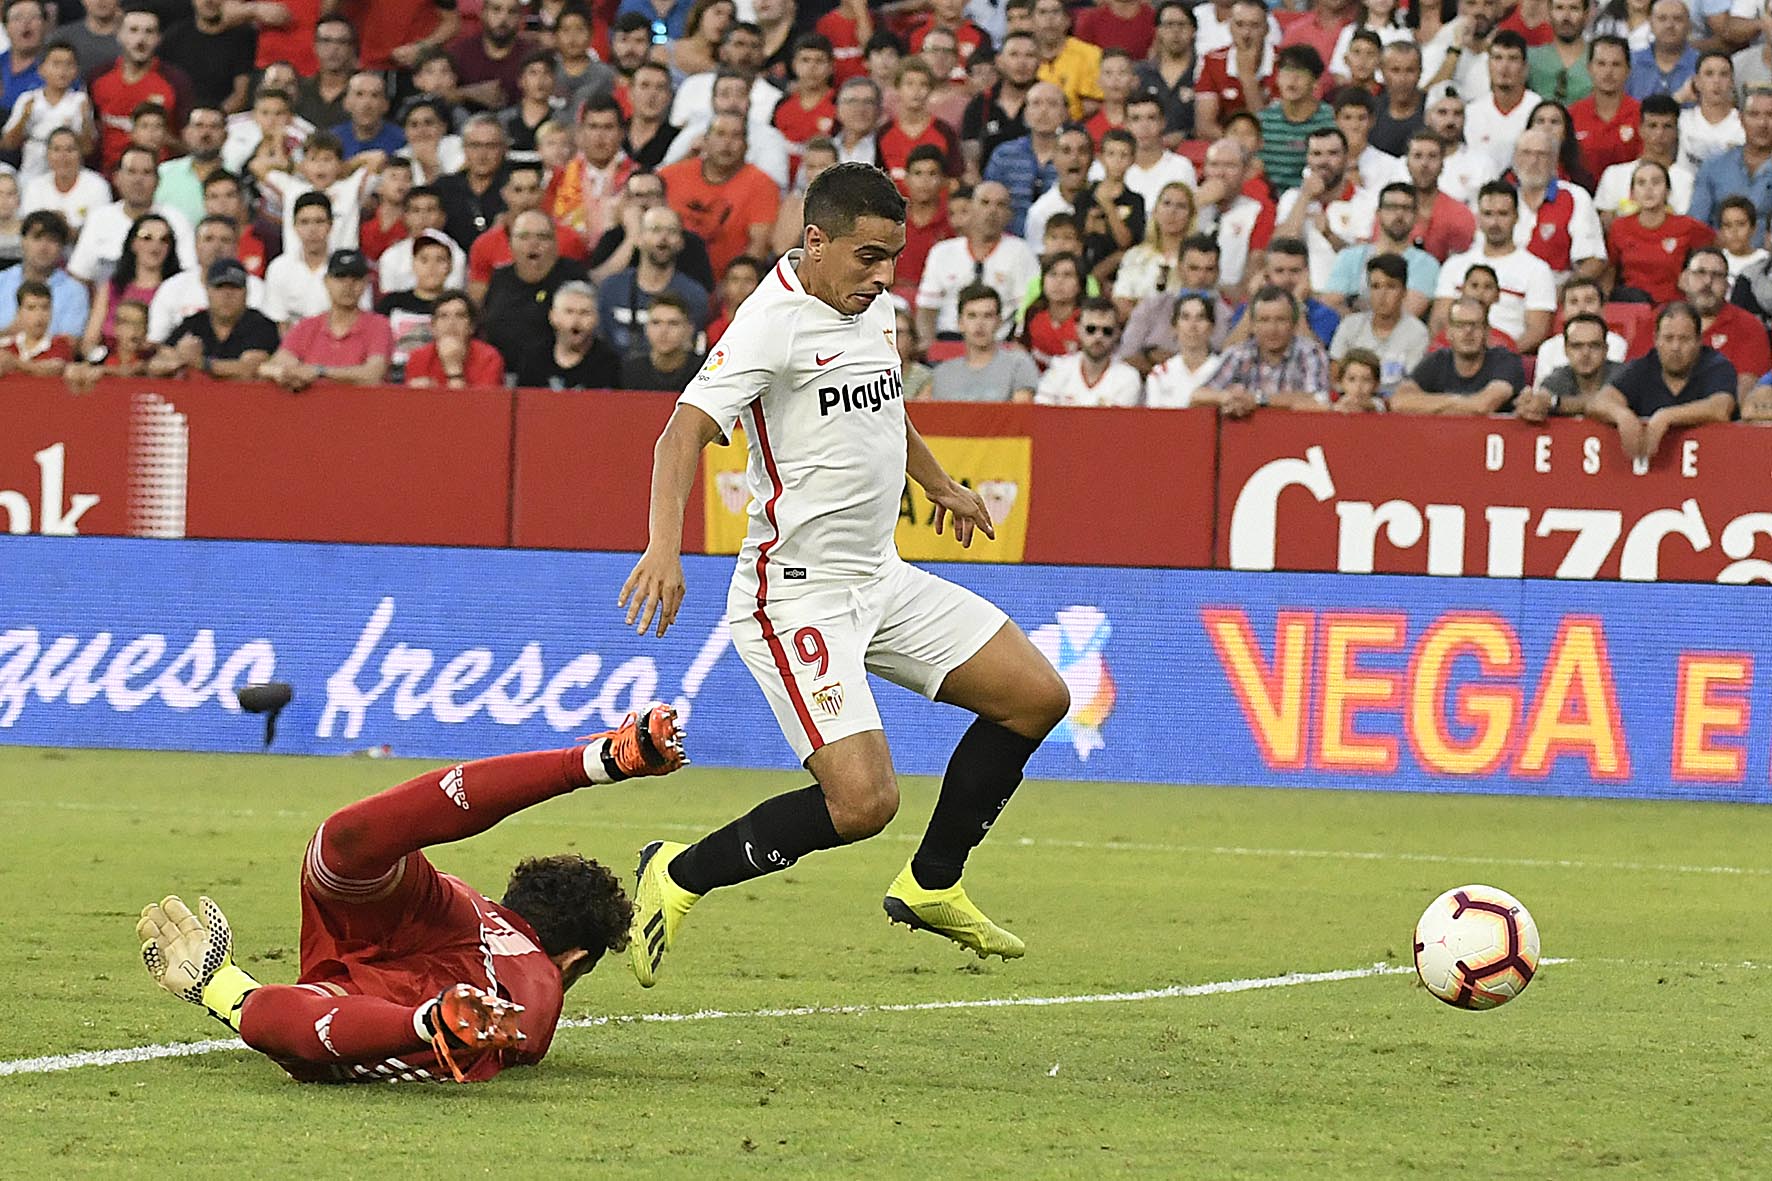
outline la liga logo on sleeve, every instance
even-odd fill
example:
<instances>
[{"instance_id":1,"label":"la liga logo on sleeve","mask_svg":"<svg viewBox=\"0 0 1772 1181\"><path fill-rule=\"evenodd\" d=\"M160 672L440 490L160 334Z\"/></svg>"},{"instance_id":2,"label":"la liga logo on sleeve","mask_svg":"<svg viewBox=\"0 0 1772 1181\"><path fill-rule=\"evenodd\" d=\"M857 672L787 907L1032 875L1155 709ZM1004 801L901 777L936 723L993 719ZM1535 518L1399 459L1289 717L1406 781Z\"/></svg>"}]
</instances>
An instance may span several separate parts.
<instances>
[{"instance_id":1,"label":"la liga logo on sleeve","mask_svg":"<svg viewBox=\"0 0 1772 1181\"><path fill-rule=\"evenodd\" d=\"M710 378L722 368L727 358L727 350L722 346L716 348L709 356L698 376L698 380Z\"/></svg>"}]
</instances>

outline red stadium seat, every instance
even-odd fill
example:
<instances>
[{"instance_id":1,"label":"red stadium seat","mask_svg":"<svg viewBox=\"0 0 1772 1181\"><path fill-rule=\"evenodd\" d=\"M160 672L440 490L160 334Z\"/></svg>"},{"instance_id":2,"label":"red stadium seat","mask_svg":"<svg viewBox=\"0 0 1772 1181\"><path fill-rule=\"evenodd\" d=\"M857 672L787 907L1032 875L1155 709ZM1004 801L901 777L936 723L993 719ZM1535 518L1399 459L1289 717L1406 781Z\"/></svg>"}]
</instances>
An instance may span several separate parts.
<instances>
[{"instance_id":1,"label":"red stadium seat","mask_svg":"<svg viewBox=\"0 0 1772 1181\"><path fill-rule=\"evenodd\" d=\"M1647 353L1653 346L1655 308L1652 304L1608 302L1603 308L1602 314L1609 327L1627 341L1627 359L1634 359Z\"/></svg>"}]
</instances>

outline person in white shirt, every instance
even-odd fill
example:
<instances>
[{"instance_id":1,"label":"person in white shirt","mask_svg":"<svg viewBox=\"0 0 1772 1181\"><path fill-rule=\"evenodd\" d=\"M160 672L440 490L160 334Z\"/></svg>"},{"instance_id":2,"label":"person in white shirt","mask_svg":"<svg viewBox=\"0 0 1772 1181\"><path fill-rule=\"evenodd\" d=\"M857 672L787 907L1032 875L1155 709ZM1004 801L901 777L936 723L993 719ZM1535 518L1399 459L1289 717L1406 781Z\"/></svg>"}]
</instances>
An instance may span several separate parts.
<instances>
[{"instance_id":1,"label":"person in white shirt","mask_svg":"<svg viewBox=\"0 0 1772 1181\"><path fill-rule=\"evenodd\" d=\"M46 140L45 153L46 171L23 185L20 212L24 216L41 208L60 212L77 234L91 211L109 203L113 199L111 187L100 174L82 166L83 155L79 136L72 129L62 128L50 133Z\"/></svg>"},{"instance_id":2,"label":"person in white shirt","mask_svg":"<svg viewBox=\"0 0 1772 1181\"><path fill-rule=\"evenodd\" d=\"M408 235L386 248L376 263L376 290L381 295L413 290L416 281L412 265L413 245L428 232L442 233L447 222L440 195L431 186L417 186L409 191L402 214ZM454 261L446 287L463 288L466 284L467 254L445 234L444 238L452 248Z\"/></svg>"},{"instance_id":3,"label":"person in white shirt","mask_svg":"<svg viewBox=\"0 0 1772 1181\"><path fill-rule=\"evenodd\" d=\"M1345 155L1351 173L1356 174L1360 191L1375 195L1390 183L1409 183L1408 170L1403 160L1372 145L1369 139L1374 120L1377 100L1368 92L1352 87L1345 87L1335 93L1333 102L1336 125L1342 132L1346 143Z\"/></svg>"},{"instance_id":4,"label":"person in white shirt","mask_svg":"<svg viewBox=\"0 0 1772 1181\"><path fill-rule=\"evenodd\" d=\"M1697 98L1696 104L1682 110L1679 119L1680 161L1697 171L1713 156L1729 148L1742 146L1746 140L1744 128L1737 108L1733 64L1728 54L1719 49L1702 53L1691 84Z\"/></svg>"},{"instance_id":5,"label":"person in white shirt","mask_svg":"<svg viewBox=\"0 0 1772 1181\"><path fill-rule=\"evenodd\" d=\"M960 740L922 843L885 893L888 918L952 939L983 955L1022 956L1024 942L988 919L968 898L962 876L968 855L993 827L1035 750L1069 710L1069 693L1051 665L1005 614L980 596L903 562L894 543L908 474L963 546L995 531L983 498L945 472L905 413L893 305L886 293L903 235L904 203L884 171L851 162L825 170L807 189L803 242L743 304L699 375L690 382L657 444L649 543L617 597L632 626L665 634L683 599L681 520L706 447L743 422L748 448L749 527L726 599L732 644L755 677L795 755L818 782L775 797L692 845L655 841L642 851L629 962L642 986L652 986L690 908L709 892L787 868L810 853L865 839L883 830L899 806L889 749L868 673L980 714Z\"/></svg>"},{"instance_id":6,"label":"person in white shirt","mask_svg":"<svg viewBox=\"0 0 1772 1181\"><path fill-rule=\"evenodd\" d=\"M293 113L294 80L286 89L273 84L273 65L260 81L252 110L229 115L221 157L225 168L237 174L244 172L262 142L268 135L281 143L287 152L294 153L316 129L305 119Z\"/></svg>"},{"instance_id":7,"label":"person in white shirt","mask_svg":"<svg viewBox=\"0 0 1772 1181\"><path fill-rule=\"evenodd\" d=\"M1479 240L1469 251L1450 257L1440 270L1430 328L1437 333L1445 330L1451 304L1457 299L1467 271L1479 262L1494 270L1502 295L1489 313L1489 324L1512 338L1521 355L1535 350L1547 338L1556 303L1555 281L1550 268L1545 262L1515 244L1515 231L1519 216L1518 194L1510 184L1493 180L1480 191L1477 204Z\"/></svg>"},{"instance_id":8,"label":"person in white shirt","mask_svg":"<svg viewBox=\"0 0 1772 1181\"><path fill-rule=\"evenodd\" d=\"M1194 50L1197 59L1203 59L1206 54L1232 45L1230 15L1235 0L1204 0L1192 8L1197 26ZM1270 12L1264 43L1270 46L1279 45L1283 32L1276 18Z\"/></svg>"},{"instance_id":9,"label":"person in white shirt","mask_svg":"<svg viewBox=\"0 0 1772 1181\"><path fill-rule=\"evenodd\" d=\"M1681 113L1678 103L1669 95L1652 95L1642 101L1638 129L1643 151L1638 159L1608 166L1600 177L1594 193L1594 203L1603 225L1608 226L1613 218L1636 210L1631 201L1631 185L1636 165L1643 160L1650 160L1663 165L1668 171L1670 187L1668 209L1684 215L1690 206L1696 180L1696 170L1678 159L1678 121Z\"/></svg>"},{"instance_id":10,"label":"person in white shirt","mask_svg":"<svg viewBox=\"0 0 1772 1181\"><path fill-rule=\"evenodd\" d=\"M91 103L85 91L77 88L77 59L72 46L58 42L45 50L38 64L45 85L24 92L15 100L0 136L0 145L12 150L23 148L18 172L21 185L47 173L46 148L49 134L63 128L76 132L86 143L96 142L97 135ZM52 87L58 97L51 99Z\"/></svg>"},{"instance_id":11,"label":"person in white shirt","mask_svg":"<svg viewBox=\"0 0 1772 1181\"><path fill-rule=\"evenodd\" d=\"M95 283L107 280L120 257L127 234L138 218L151 212L163 217L171 228L182 270L195 267L194 234L188 218L176 208L154 203L153 198L158 185L157 154L145 148L133 146L125 149L112 179L120 199L90 211L67 265L70 275L85 282Z\"/></svg>"},{"instance_id":12,"label":"person in white shirt","mask_svg":"<svg viewBox=\"0 0 1772 1181\"><path fill-rule=\"evenodd\" d=\"M1143 380L1136 369L1115 357L1120 331L1119 319L1112 301L1102 296L1083 300L1078 313L1079 351L1054 358L1036 387L1034 403L1053 406L1134 407L1140 404Z\"/></svg>"},{"instance_id":13,"label":"person in white shirt","mask_svg":"<svg viewBox=\"0 0 1772 1181\"><path fill-rule=\"evenodd\" d=\"M998 290L1004 309L1020 309L1026 292L1040 275L1039 259L1033 249L1023 240L1005 233L1011 212L1009 191L1000 183L986 181L974 188L971 214L965 235L935 243L927 256L916 299L918 332L922 339L959 339L959 312L957 298L962 289L977 281ZM1014 315L1007 315L999 333L1006 340L1014 328Z\"/></svg>"},{"instance_id":14,"label":"person in white shirt","mask_svg":"<svg viewBox=\"0 0 1772 1181\"><path fill-rule=\"evenodd\" d=\"M1531 113L1540 100L1526 89L1526 42L1520 34L1510 29L1502 29L1494 35L1488 56L1489 92L1481 97L1470 99L1465 110L1464 137L1466 143L1496 159L1507 160L1520 134L1526 130Z\"/></svg>"},{"instance_id":15,"label":"person in white shirt","mask_svg":"<svg viewBox=\"0 0 1772 1181\"><path fill-rule=\"evenodd\" d=\"M1379 191L1358 187L1347 173L1347 142L1339 128L1325 128L1311 133L1307 139L1307 163L1301 185L1281 195L1274 236L1303 238L1309 251L1312 288L1327 289L1337 254L1342 248L1373 239Z\"/></svg>"},{"instance_id":16,"label":"person in white shirt","mask_svg":"<svg viewBox=\"0 0 1772 1181\"><path fill-rule=\"evenodd\" d=\"M148 339L157 344L165 343L175 329L189 316L207 310L210 304L206 280L212 266L217 261L236 258L239 231L230 218L212 215L199 222L196 231L196 267L179 272L160 283L149 305ZM264 282L257 277L248 275L246 285L248 308L263 310L266 294Z\"/></svg>"},{"instance_id":17,"label":"person in white shirt","mask_svg":"<svg viewBox=\"0 0 1772 1181\"><path fill-rule=\"evenodd\" d=\"M328 241L333 222L330 205L324 193L313 191L298 196L294 204L294 240L285 242L283 252L268 265L265 277L266 298L263 313L284 330L303 319L331 311L331 300L325 282L329 257ZM366 310L370 307L369 289L365 284L361 304Z\"/></svg>"},{"instance_id":18,"label":"person in white shirt","mask_svg":"<svg viewBox=\"0 0 1772 1181\"><path fill-rule=\"evenodd\" d=\"M670 122L692 138L705 129L713 114L713 95L717 74L729 71L748 81L750 96L748 108L759 121L769 121L783 93L760 75L764 61L762 38L755 27L736 22L727 29L717 52L721 70L697 73L684 78L677 90L670 111Z\"/></svg>"},{"instance_id":19,"label":"person in white shirt","mask_svg":"<svg viewBox=\"0 0 1772 1181\"><path fill-rule=\"evenodd\" d=\"M1179 348L1178 352L1152 369L1144 387L1144 405L1153 408L1186 408L1191 404L1193 393L1209 379L1218 367L1221 357L1212 351L1212 338L1216 325L1216 309L1213 301L1201 293L1185 293L1176 300L1172 321Z\"/></svg>"},{"instance_id":20,"label":"person in white shirt","mask_svg":"<svg viewBox=\"0 0 1772 1181\"><path fill-rule=\"evenodd\" d=\"M1572 272L1594 279L1603 274L1607 265L1607 243L1592 200L1585 190L1556 176L1556 140L1550 132L1537 127L1524 133L1516 143L1514 170L1520 202L1520 213L1515 232L1515 244L1526 249L1536 240L1547 245L1554 242L1559 229L1566 228L1569 243L1567 268L1552 268L1558 282Z\"/></svg>"},{"instance_id":21,"label":"person in white shirt","mask_svg":"<svg viewBox=\"0 0 1772 1181\"><path fill-rule=\"evenodd\" d=\"M754 90L738 73L722 69L716 74L712 90L712 114L732 114L745 119L747 124L746 161L763 171L779 188L786 189L790 183L790 149L786 138L768 121L755 118L749 106ZM674 138L663 159L663 164L674 163L699 151L706 128L705 118L696 128L683 130Z\"/></svg>"},{"instance_id":22,"label":"person in white shirt","mask_svg":"<svg viewBox=\"0 0 1772 1181\"><path fill-rule=\"evenodd\" d=\"M1604 298L1598 283L1592 279L1572 278L1564 285L1559 298L1561 319L1565 325L1576 316L1584 314L1603 316ZM1536 353L1535 375L1547 376L1569 363L1563 333L1557 332L1548 336ZM1606 355L1608 362L1619 363L1625 360L1629 344L1618 332L1608 329L1606 336Z\"/></svg>"},{"instance_id":23,"label":"person in white shirt","mask_svg":"<svg viewBox=\"0 0 1772 1181\"><path fill-rule=\"evenodd\" d=\"M1231 135L1215 142L1206 151L1203 181L1194 195L1198 204L1195 221L1196 230L1213 235L1219 246L1219 285L1239 297L1243 292L1245 276L1251 273L1250 261L1259 261L1272 234L1273 215L1269 207L1244 192L1251 156L1246 143ZM1256 230L1264 220L1268 223L1259 243L1256 239Z\"/></svg>"},{"instance_id":24,"label":"person in white shirt","mask_svg":"<svg viewBox=\"0 0 1772 1181\"><path fill-rule=\"evenodd\" d=\"M1164 142L1165 121L1161 102L1151 94L1136 94L1126 102L1126 127L1135 138L1135 158L1124 179L1125 185L1143 198L1147 210L1153 209L1161 192L1168 184L1179 181L1194 189L1198 183L1198 176L1191 162L1168 149ZM1091 182L1105 178L1105 168L1098 159L1087 174Z\"/></svg>"},{"instance_id":25,"label":"person in white shirt","mask_svg":"<svg viewBox=\"0 0 1772 1181\"><path fill-rule=\"evenodd\" d=\"M1426 126L1439 137L1448 150L1443 159L1439 182L1439 189L1461 203L1473 206L1479 189L1502 173L1504 165L1486 150L1475 148L1465 142L1465 115L1463 103L1457 98L1443 97L1428 103Z\"/></svg>"}]
</instances>

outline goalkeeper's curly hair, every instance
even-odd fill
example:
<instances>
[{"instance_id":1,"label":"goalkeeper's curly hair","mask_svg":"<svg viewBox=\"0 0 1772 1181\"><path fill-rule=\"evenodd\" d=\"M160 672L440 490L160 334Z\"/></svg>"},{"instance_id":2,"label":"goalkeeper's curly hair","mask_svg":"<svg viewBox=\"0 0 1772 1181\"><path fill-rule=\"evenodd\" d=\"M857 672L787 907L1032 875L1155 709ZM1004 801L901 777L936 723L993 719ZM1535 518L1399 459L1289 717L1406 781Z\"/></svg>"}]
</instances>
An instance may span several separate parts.
<instances>
[{"instance_id":1,"label":"goalkeeper's curly hair","mask_svg":"<svg viewBox=\"0 0 1772 1181\"><path fill-rule=\"evenodd\" d=\"M633 908L615 874L603 865L573 853L524 860L514 868L501 904L523 918L535 930L544 951L551 956L576 948L587 951L592 967L606 951L621 951L626 947Z\"/></svg>"}]
</instances>

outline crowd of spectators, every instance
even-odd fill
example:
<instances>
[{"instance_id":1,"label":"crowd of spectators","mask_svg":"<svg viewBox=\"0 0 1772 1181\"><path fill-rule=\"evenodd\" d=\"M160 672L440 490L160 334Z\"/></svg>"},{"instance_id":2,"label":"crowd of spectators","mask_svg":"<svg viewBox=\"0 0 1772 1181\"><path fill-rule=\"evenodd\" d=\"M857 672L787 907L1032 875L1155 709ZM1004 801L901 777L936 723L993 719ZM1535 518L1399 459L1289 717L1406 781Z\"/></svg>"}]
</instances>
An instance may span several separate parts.
<instances>
[{"instance_id":1,"label":"crowd of spectators","mask_svg":"<svg viewBox=\"0 0 1772 1181\"><path fill-rule=\"evenodd\" d=\"M1272 409L1350 413L1584 415L1612 423L1632 455L1652 455L1669 426L1735 418L1772 420L1772 0L1291 0L1271 7L1260 0L928 0L884 5L848 0L5 0L0 36L0 373L61 374L83 389L111 374L273 382L297 393L317 383L680 390L748 295L798 242L805 185L835 163L862 159L888 171L907 196L906 244L894 286L908 398L1082 406L1215 407L1232 418Z\"/></svg>"}]
</instances>

